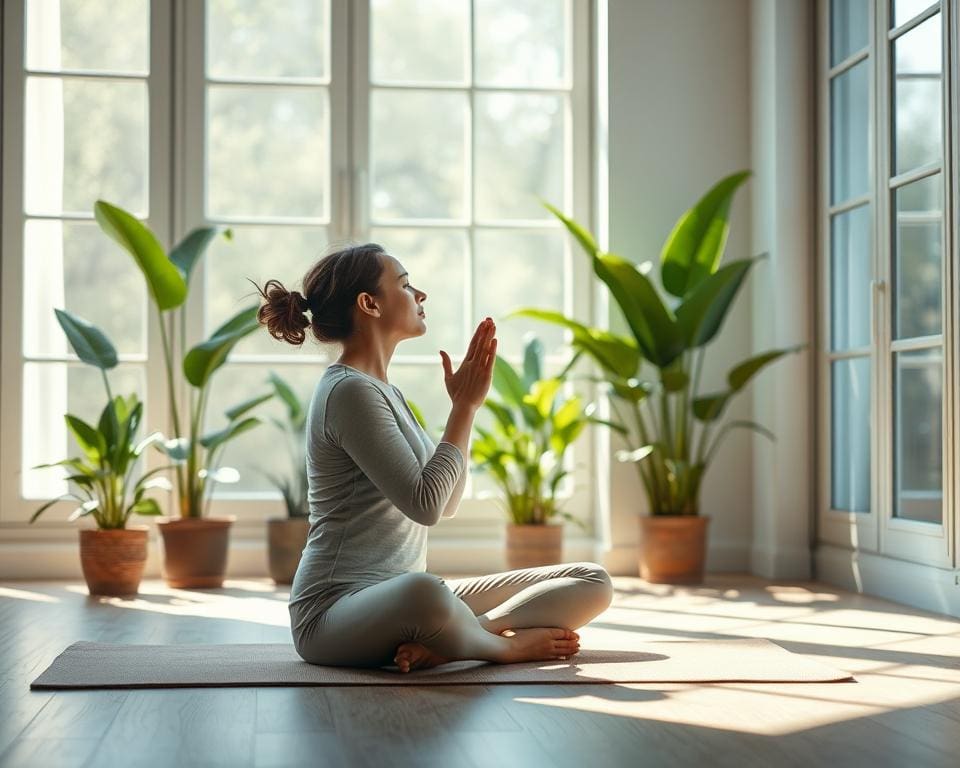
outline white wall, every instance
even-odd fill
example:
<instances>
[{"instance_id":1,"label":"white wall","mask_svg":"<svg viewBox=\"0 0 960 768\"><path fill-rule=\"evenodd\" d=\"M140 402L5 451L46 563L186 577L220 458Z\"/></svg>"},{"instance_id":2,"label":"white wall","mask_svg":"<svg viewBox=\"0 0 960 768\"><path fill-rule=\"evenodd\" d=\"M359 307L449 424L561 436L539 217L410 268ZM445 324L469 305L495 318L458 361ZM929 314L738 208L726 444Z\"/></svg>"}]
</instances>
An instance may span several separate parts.
<instances>
[{"instance_id":1,"label":"white wall","mask_svg":"<svg viewBox=\"0 0 960 768\"><path fill-rule=\"evenodd\" d=\"M814 3L807 0L752 0L751 29L754 194L752 215L754 251L771 254L764 267L755 274L753 285L753 332L755 352L805 342L809 347L778 362L755 382L753 419L772 429L778 437L776 445L754 454L754 535L752 571L769 578L808 578L811 574L811 549L817 466L813 458L815 413L814 346L816 238L815 164L816 159Z\"/></svg>"},{"instance_id":2,"label":"white wall","mask_svg":"<svg viewBox=\"0 0 960 768\"><path fill-rule=\"evenodd\" d=\"M678 217L722 176L751 166L750 3L746 0L608 0L609 157L609 249L636 262L659 259L660 247ZM707 570L750 570L753 520L753 440L762 440L740 429L730 433L705 479L700 512L710 517ZM637 513L646 506L634 466L613 463L611 481L611 550L603 559L612 573L636 573ZM728 368L751 355L752 345L750 282L756 279L756 272L741 294L720 335L707 350L701 389L721 389ZM751 200L756 184L752 180L736 194L726 258L751 256ZM735 417L750 418L751 392L746 391L728 412Z\"/></svg>"}]
</instances>

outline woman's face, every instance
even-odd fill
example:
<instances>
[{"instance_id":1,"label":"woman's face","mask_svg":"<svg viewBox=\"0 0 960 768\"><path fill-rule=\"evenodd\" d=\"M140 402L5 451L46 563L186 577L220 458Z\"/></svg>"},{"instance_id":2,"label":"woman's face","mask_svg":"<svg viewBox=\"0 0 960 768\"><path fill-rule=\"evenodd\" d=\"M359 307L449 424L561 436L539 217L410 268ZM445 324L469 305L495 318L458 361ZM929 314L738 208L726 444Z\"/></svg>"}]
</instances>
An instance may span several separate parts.
<instances>
[{"instance_id":1,"label":"woman's face","mask_svg":"<svg viewBox=\"0 0 960 768\"><path fill-rule=\"evenodd\" d=\"M385 258L385 268L380 281L380 297L383 307L383 317L388 320L387 325L405 338L420 336L426 332L425 315L422 305L428 295L411 284L407 271L399 261L388 254Z\"/></svg>"}]
</instances>

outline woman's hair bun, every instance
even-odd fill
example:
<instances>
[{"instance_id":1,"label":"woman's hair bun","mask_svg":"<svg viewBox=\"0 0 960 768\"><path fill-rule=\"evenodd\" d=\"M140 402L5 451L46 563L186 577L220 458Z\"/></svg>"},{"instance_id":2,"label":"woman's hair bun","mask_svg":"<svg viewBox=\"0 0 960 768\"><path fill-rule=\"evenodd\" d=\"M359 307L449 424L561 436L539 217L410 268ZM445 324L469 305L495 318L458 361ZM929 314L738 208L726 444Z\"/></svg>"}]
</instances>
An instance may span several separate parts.
<instances>
[{"instance_id":1,"label":"woman's hair bun","mask_svg":"<svg viewBox=\"0 0 960 768\"><path fill-rule=\"evenodd\" d=\"M310 326L310 320L305 317L304 313L309 304L308 300L298 291L289 292L278 280L272 279L266 282L262 291L258 286L258 291L267 301L258 309L257 318L260 323L266 326L270 335L279 340L283 340L298 346L304 342L306 335L304 329Z\"/></svg>"}]
</instances>

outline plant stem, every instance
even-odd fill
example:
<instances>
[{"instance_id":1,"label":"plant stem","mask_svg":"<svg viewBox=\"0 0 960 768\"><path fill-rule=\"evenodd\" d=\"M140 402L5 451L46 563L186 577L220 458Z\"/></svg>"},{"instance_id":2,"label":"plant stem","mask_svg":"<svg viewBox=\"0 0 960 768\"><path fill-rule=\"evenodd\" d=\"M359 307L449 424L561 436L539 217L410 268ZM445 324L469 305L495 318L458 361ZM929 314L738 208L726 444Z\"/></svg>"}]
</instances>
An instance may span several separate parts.
<instances>
[{"instance_id":1,"label":"plant stem","mask_svg":"<svg viewBox=\"0 0 960 768\"><path fill-rule=\"evenodd\" d=\"M113 397L105 370L101 368L101 372L104 382L106 390L108 396L108 400L112 405L113 401Z\"/></svg>"},{"instance_id":2,"label":"plant stem","mask_svg":"<svg viewBox=\"0 0 960 768\"><path fill-rule=\"evenodd\" d=\"M206 401L206 387L201 387L198 392L196 407L191 419L190 436L190 448L188 456L188 471L189 475L188 484L190 500L190 515L198 517L202 515L202 495L204 484L197 476L198 468L198 454L201 447L198 441L198 434Z\"/></svg>"}]
</instances>

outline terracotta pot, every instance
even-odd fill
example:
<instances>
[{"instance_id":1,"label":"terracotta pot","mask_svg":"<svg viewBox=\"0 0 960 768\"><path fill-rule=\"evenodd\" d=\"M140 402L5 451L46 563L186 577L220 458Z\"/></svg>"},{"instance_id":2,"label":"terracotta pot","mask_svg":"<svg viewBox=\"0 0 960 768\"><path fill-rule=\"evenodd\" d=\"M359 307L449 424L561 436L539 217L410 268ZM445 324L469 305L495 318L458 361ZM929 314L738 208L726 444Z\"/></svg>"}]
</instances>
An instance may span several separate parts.
<instances>
[{"instance_id":1,"label":"terracotta pot","mask_svg":"<svg viewBox=\"0 0 960 768\"><path fill-rule=\"evenodd\" d=\"M268 565L271 578L278 584L291 585L305 547L309 529L309 519L305 517L286 517L268 519Z\"/></svg>"},{"instance_id":2,"label":"terracotta pot","mask_svg":"<svg viewBox=\"0 0 960 768\"><path fill-rule=\"evenodd\" d=\"M521 525L508 523L506 527L506 557L508 569L513 570L562 563L562 540L563 526L554 524L535 525L537 524Z\"/></svg>"},{"instance_id":3,"label":"terracotta pot","mask_svg":"<svg viewBox=\"0 0 960 768\"><path fill-rule=\"evenodd\" d=\"M176 588L222 588L226 568L230 527L236 520L235 516L210 517L161 519L158 523L164 546L163 575L168 586Z\"/></svg>"},{"instance_id":4,"label":"terracotta pot","mask_svg":"<svg viewBox=\"0 0 960 768\"><path fill-rule=\"evenodd\" d=\"M652 515L640 517L639 565L641 579L655 583L699 584L703 581L707 528L710 518L697 515Z\"/></svg>"},{"instance_id":5,"label":"terracotta pot","mask_svg":"<svg viewBox=\"0 0 960 768\"><path fill-rule=\"evenodd\" d=\"M123 529L80 529L79 533L81 566L90 595L121 596L137 594L147 556L148 526L136 525Z\"/></svg>"}]
</instances>

